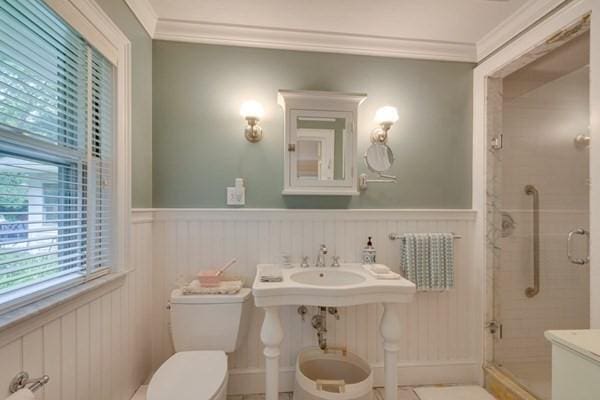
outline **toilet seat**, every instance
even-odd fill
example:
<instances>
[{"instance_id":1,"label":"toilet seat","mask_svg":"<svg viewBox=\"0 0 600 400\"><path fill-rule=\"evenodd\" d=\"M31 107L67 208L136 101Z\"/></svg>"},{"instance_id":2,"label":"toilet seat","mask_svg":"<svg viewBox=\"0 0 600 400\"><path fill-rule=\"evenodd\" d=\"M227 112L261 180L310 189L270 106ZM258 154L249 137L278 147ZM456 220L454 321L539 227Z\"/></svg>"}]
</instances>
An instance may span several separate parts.
<instances>
[{"instance_id":1,"label":"toilet seat","mask_svg":"<svg viewBox=\"0 0 600 400\"><path fill-rule=\"evenodd\" d=\"M151 379L147 393L147 400L220 400L226 398L226 389L228 377L227 362L227 355L221 351L186 351L176 353L163 363Z\"/></svg>"}]
</instances>

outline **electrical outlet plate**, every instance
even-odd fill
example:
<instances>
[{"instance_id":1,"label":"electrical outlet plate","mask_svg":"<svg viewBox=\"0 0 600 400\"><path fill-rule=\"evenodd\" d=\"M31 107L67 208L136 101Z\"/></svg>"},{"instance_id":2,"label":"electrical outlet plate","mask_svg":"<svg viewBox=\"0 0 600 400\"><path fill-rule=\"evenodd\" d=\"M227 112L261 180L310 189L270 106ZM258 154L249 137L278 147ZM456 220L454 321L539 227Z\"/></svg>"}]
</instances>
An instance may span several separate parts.
<instances>
[{"instance_id":1,"label":"electrical outlet plate","mask_svg":"<svg viewBox=\"0 0 600 400\"><path fill-rule=\"evenodd\" d=\"M238 191L235 187L228 187L227 190L227 205L236 206L241 206L245 205L245 188L242 189Z\"/></svg>"}]
</instances>

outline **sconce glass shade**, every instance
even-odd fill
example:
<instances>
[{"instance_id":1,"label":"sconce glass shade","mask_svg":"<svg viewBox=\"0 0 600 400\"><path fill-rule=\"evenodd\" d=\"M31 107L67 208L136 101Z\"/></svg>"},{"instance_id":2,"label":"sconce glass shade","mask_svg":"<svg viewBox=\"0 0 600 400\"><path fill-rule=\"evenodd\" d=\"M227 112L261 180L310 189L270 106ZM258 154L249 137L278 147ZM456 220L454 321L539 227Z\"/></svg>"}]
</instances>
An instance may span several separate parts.
<instances>
[{"instance_id":1,"label":"sconce glass shade","mask_svg":"<svg viewBox=\"0 0 600 400\"><path fill-rule=\"evenodd\" d=\"M380 108L376 111L375 118L375 122L379 124L386 124L391 125L398 121L398 117L397 108L390 106L385 106Z\"/></svg>"},{"instance_id":2,"label":"sconce glass shade","mask_svg":"<svg viewBox=\"0 0 600 400\"><path fill-rule=\"evenodd\" d=\"M254 100L250 100L243 103L241 107L240 112L241 116L246 119L250 118L260 120L264 115L264 110L261 104Z\"/></svg>"}]
</instances>

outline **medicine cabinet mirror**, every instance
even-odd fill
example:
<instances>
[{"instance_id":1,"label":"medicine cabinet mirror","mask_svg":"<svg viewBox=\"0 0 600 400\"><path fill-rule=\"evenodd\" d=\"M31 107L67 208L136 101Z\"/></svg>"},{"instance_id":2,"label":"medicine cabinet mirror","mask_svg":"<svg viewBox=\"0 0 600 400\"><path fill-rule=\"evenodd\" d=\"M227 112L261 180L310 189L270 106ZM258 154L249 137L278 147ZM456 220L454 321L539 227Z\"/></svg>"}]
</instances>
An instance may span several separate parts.
<instances>
[{"instance_id":1,"label":"medicine cabinet mirror","mask_svg":"<svg viewBox=\"0 0 600 400\"><path fill-rule=\"evenodd\" d=\"M359 195L357 187L356 166L357 138L356 132L358 107L367 96L363 94L311 91L297 91L279 90L278 102L283 108L285 113L284 122L285 139L284 158L284 195Z\"/></svg>"}]
</instances>

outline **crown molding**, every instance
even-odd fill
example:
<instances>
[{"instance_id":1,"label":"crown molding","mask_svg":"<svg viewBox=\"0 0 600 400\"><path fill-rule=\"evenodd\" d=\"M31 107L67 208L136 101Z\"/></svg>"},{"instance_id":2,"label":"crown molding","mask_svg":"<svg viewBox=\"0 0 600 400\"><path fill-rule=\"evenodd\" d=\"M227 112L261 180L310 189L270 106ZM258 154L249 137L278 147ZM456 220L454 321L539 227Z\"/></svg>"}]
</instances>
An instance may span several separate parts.
<instances>
[{"instance_id":1,"label":"crown molding","mask_svg":"<svg viewBox=\"0 0 600 400\"><path fill-rule=\"evenodd\" d=\"M390 37L346 34L303 30L255 27L251 26L209 23L205 22L159 19L157 23L154 39L165 40L223 45L335 53L436 60L471 62L475 61L476 50L474 44L440 41L420 40Z\"/></svg>"},{"instance_id":2,"label":"crown molding","mask_svg":"<svg viewBox=\"0 0 600 400\"><path fill-rule=\"evenodd\" d=\"M570 0L531 0L526 3L484 36L476 44L477 62L481 61L514 37L529 27L544 16L563 4Z\"/></svg>"},{"instance_id":3,"label":"crown molding","mask_svg":"<svg viewBox=\"0 0 600 400\"><path fill-rule=\"evenodd\" d=\"M125 0L128 6L140 22L151 38L154 38L158 17L150 3L149 0Z\"/></svg>"}]
</instances>

